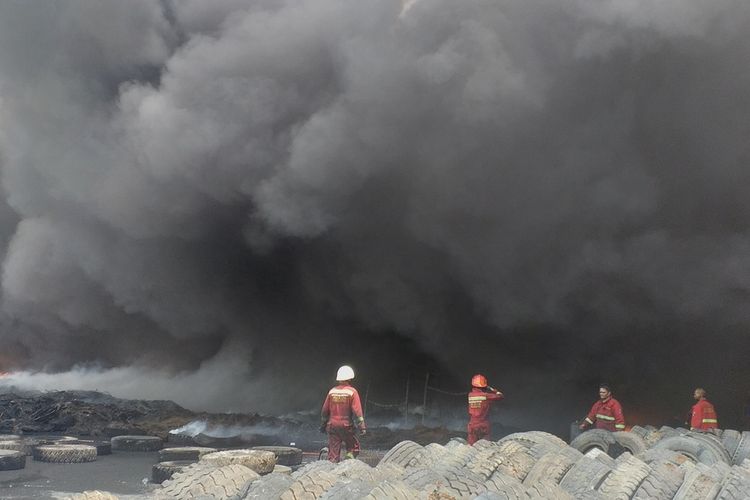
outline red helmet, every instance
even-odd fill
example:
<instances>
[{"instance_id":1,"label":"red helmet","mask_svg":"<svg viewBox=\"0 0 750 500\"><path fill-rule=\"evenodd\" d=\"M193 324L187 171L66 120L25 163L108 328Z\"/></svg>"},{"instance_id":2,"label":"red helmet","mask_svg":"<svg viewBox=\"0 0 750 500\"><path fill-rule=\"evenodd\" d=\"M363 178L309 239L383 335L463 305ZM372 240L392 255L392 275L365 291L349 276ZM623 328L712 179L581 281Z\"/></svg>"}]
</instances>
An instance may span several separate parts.
<instances>
[{"instance_id":1,"label":"red helmet","mask_svg":"<svg viewBox=\"0 0 750 500\"><path fill-rule=\"evenodd\" d=\"M488 382L486 377L480 374L477 374L472 377L471 384L474 387L481 388L485 388L488 386Z\"/></svg>"}]
</instances>

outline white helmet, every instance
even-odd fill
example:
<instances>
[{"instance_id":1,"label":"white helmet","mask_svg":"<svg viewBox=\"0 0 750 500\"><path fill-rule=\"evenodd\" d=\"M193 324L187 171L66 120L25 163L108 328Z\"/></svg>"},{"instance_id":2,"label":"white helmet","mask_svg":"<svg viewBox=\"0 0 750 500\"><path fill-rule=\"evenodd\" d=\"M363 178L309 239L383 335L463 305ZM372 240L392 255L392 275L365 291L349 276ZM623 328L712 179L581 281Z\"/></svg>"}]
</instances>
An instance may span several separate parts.
<instances>
[{"instance_id":1,"label":"white helmet","mask_svg":"<svg viewBox=\"0 0 750 500\"><path fill-rule=\"evenodd\" d=\"M344 365L339 368L337 372L336 379L338 381L346 381L354 379L355 376L354 371L350 366Z\"/></svg>"}]
</instances>

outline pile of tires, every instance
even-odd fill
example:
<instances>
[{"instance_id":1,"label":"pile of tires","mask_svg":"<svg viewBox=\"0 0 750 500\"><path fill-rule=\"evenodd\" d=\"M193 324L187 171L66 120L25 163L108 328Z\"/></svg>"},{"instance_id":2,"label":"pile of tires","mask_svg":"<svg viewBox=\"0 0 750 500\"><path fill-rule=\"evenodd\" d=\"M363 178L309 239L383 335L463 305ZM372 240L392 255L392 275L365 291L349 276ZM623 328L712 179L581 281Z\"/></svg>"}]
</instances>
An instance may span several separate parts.
<instances>
[{"instance_id":1,"label":"pile of tires","mask_svg":"<svg viewBox=\"0 0 750 500\"><path fill-rule=\"evenodd\" d=\"M612 469L612 464L630 463L629 483L639 482L640 495L636 489L631 496L617 496L621 498L709 499L731 499L750 498L750 432L741 432L733 430L717 430L709 432L698 432L664 426L660 428L635 426L628 432L610 432L599 430L591 430L577 436L571 443L571 447L597 460ZM608 493L605 498L611 497L605 484L612 481L612 471L596 485L592 489Z\"/></svg>"},{"instance_id":2,"label":"pile of tires","mask_svg":"<svg viewBox=\"0 0 750 500\"><path fill-rule=\"evenodd\" d=\"M372 467L358 460L347 460L337 464L321 461L309 463L289 476L271 473L253 481L247 489L243 499L289 499L308 498L331 500L367 499L516 499L641 499L750 499L750 459L737 465L721 459L710 464L708 450L718 453L715 447L719 437L686 436L700 443L684 456L675 443L665 439L684 436L678 433L659 440L661 446L641 446L640 440L618 435L619 442L595 434L582 440L587 446L583 453L554 436L543 432L527 432L510 435L496 442L481 441L472 446L453 440L446 445L432 444L425 446L405 440L389 450L377 466ZM616 459L592 443L603 441L608 451L618 453Z\"/></svg>"}]
</instances>

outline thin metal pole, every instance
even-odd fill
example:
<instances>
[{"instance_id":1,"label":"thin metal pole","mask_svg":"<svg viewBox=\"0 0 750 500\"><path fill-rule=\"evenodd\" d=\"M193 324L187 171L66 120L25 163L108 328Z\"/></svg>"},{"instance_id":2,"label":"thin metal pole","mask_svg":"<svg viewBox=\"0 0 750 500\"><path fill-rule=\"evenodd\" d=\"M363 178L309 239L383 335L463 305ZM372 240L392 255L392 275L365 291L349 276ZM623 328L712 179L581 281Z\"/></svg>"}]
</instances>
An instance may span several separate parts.
<instances>
[{"instance_id":1,"label":"thin metal pole","mask_svg":"<svg viewBox=\"0 0 750 500\"><path fill-rule=\"evenodd\" d=\"M367 405L369 394L370 386L370 382L368 379L365 395L363 410L363 416L367 417L366 416L367 409Z\"/></svg>"},{"instance_id":2,"label":"thin metal pole","mask_svg":"<svg viewBox=\"0 0 750 500\"><path fill-rule=\"evenodd\" d=\"M404 426L407 427L408 425L408 410L409 392L410 378L410 374L408 374L407 377L406 390L405 399L404 420Z\"/></svg>"},{"instance_id":3,"label":"thin metal pole","mask_svg":"<svg viewBox=\"0 0 750 500\"><path fill-rule=\"evenodd\" d=\"M428 370L425 378L423 398L422 416L421 421L423 427L425 423L425 417L427 409L427 395L429 380L430 375Z\"/></svg>"}]
</instances>

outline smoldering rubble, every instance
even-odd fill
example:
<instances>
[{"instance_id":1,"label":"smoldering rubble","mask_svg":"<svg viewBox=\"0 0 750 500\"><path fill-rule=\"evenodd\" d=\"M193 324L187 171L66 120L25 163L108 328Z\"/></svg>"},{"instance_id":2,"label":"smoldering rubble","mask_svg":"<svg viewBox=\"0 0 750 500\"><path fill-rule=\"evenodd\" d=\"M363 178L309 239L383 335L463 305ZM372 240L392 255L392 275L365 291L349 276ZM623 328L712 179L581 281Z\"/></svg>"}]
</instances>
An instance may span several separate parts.
<instances>
[{"instance_id":1,"label":"smoldering rubble","mask_svg":"<svg viewBox=\"0 0 750 500\"><path fill-rule=\"evenodd\" d=\"M129 1L69 1L0 3L0 155L1 159L0 248L3 260L0 370L23 371L30 387L45 373L68 373L68 386L103 382L115 394L134 396L149 385L186 406L280 411L316 405L336 366L346 361L363 367L360 380L381 380L385 372L408 372L418 359L453 383L484 370L533 415L554 418L589 401L602 378L615 385L624 404L649 401L662 412L672 411L694 383L711 387L725 407L745 395L749 276L747 171L750 94L747 38L750 4L741 0L624 1L420 0L318 0ZM191 373L215 390L185 391ZM133 378L107 375L125 368Z\"/></svg>"}]
</instances>

